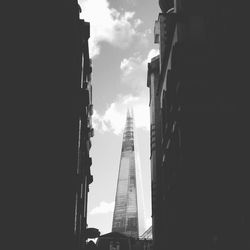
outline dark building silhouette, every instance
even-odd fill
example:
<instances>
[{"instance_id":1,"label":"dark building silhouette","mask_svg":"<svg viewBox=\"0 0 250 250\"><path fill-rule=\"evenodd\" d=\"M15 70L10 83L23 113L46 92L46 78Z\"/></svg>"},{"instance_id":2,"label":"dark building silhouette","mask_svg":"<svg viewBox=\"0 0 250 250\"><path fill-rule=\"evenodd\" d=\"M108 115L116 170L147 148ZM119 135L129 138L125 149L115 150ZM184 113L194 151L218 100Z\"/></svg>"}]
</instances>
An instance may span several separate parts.
<instances>
[{"instance_id":1,"label":"dark building silhouette","mask_svg":"<svg viewBox=\"0 0 250 250\"><path fill-rule=\"evenodd\" d=\"M148 79L147 84L150 89L151 131L152 200L152 217L153 249L249 249L249 189L248 172L249 160L247 156L245 143L249 138L249 124L246 118L247 107L246 88L247 71L244 62L247 47L245 43L244 20L244 13L231 1L163 1L159 3L162 10L155 24L155 43L159 44L159 56L152 59L148 66Z\"/></svg>"},{"instance_id":2,"label":"dark building silhouette","mask_svg":"<svg viewBox=\"0 0 250 250\"><path fill-rule=\"evenodd\" d=\"M156 245L153 247L157 248L157 244L161 244L160 243L161 238L164 242L164 237L161 237L162 233L163 233L159 225L162 223L164 223L162 219L163 215L162 211L159 209L161 205L162 198L161 177L161 143L162 139L161 130L161 120L160 103L160 99L157 94L158 83L159 81L159 56L153 58L148 66L148 74L147 85L150 89L150 122L151 120L150 129L150 149L151 171L152 207L152 222L151 233L154 239Z\"/></svg>"},{"instance_id":3,"label":"dark building silhouette","mask_svg":"<svg viewBox=\"0 0 250 250\"><path fill-rule=\"evenodd\" d=\"M83 20L79 20L79 28L81 48L81 69L80 82L79 95L77 99L79 111L78 136L77 167L76 165L75 174L76 191L75 196L75 209L74 232L76 239L76 249L83 249L86 244L87 212L87 204L89 188L89 184L91 184L93 180L93 176L91 174L90 167L92 164L92 158L88 155L91 147L91 142L90 138L95 134L92 127L91 117L93 113L92 95L91 74L92 70L91 61L89 57L88 39L90 35L90 27L89 23Z\"/></svg>"},{"instance_id":4,"label":"dark building silhouette","mask_svg":"<svg viewBox=\"0 0 250 250\"><path fill-rule=\"evenodd\" d=\"M111 232L100 236L97 241L96 244L98 248L98 249L107 250L111 250L109 249L116 250L126 250L126 249L130 250L134 249L133 246L135 243L135 239L126 235L122 233L116 232Z\"/></svg>"},{"instance_id":5,"label":"dark building silhouette","mask_svg":"<svg viewBox=\"0 0 250 250\"><path fill-rule=\"evenodd\" d=\"M86 211L88 186L92 180L90 172L91 159L88 153L90 146L90 137L93 133L91 129L91 118L92 108L90 76L91 66L89 59L87 42L89 37L89 24L79 19L79 6L76 0L49 1L45 0L38 5L27 1L11 6L11 9L3 8L8 15L5 22L7 26L3 31L2 36L6 42L3 46L5 53L3 53L4 65L5 85L2 89L5 112L2 112L3 130L4 134L1 139L3 151L2 164L4 168L6 201L2 201L6 206L5 215L6 221L5 232L8 236L2 236L6 240L5 249L65 249L69 250L80 249L80 245L84 243L84 231L86 227Z\"/></svg>"},{"instance_id":6,"label":"dark building silhouette","mask_svg":"<svg viewBox=\"0 0 250 250\"><path fill-rule=\"evenodd\" d=\"M150 250L154 249L152 247L152 226L150 226L140 237L140 242L139 240L141 247L141 249L146 250Z\"/></svg>"},{"instance_id":7,"label":"dark building silhouette","mask_svg":"<svg viewBox=\"0 0 250 250\"><path fill-rule=\"evenodd\" d=\"M152 241L151 239L141 238L135 238L127 235L123 233L116 232L112 232L99 236L96 243L98 249L107 250L151 250L152 248Z\"/></svg>"}]
</instances>

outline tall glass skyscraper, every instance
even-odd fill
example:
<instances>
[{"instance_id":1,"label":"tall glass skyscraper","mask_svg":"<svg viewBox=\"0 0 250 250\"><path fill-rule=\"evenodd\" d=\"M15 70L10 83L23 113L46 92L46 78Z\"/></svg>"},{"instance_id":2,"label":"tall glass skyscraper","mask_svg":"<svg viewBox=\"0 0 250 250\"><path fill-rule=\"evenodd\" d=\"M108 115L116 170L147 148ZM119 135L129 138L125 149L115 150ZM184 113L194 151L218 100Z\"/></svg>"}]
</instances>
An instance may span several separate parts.
<instances>
[{"instance_id":1,"label":"tall glass skyscraper","mask_svg":"<svg viewBox=\"0 0 250 250\"><path fill-rule=\"evenodd\" d=\"M128 109L127 114L126 123L123 135L122 147L117 185L115 204L115 210L114 208L112 231L115 232L120 232L133 237L138 238L139 234L138 221L138 209L137 200L136 177L134 143L134 132L133 115L133 111L129 110Z\"/></svg>"}]
</instances>

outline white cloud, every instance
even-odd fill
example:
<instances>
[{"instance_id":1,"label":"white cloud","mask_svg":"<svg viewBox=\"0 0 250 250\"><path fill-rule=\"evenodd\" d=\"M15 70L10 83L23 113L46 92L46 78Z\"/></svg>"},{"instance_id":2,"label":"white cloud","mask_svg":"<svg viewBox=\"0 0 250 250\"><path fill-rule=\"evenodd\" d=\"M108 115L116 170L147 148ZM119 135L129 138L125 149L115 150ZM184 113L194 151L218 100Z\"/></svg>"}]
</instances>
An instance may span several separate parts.
<instances>
[{"instance_id":1,"label":"white cloud","mask_svg":"<svg viewBox=\"0 0 250 250\"><path fill-rule=\"evenodd\" d=\"M146 61L144 63L152 62L151 61L151 59L156 56L159 55L159 49L151 49L148 54Z\"/></svg>"},{"instance_id":2,"label":"white cloud","mask_svg":"<svg viewBox=\"0 0 250 250\"><path fill-rule=\"evenodd\" d=\"M123 131L128 107L133 107L134 116L135 128L140 128L144 129L149 130L149 124L150 120L149 113L148 96L144 93L140 96L127 95L125 96L118 96L117 100L110 104L110 105L102 116L95 111L92 119L93 119L94 128L102 133L107 131L112 132L117 135Z\"/></svg>"},{"instance_id":3,"label":"white cloud","mask_svg":"<svg viewBox=\"0 0 250 250\"><path fill-rule=\"evenodd\" d=\"M119 134L123 128L124 127L125 115L127 113L123 113L122 110L122 103L119 102L115 103L116 102L112 103L111 104L103 116L103 120L105 124L106 124L110 131L112 131L116 134Z\"/></svg>"},{"instance_id":4,"label":"white cloud","mask_svg":"<svg viewBox=\"0 0 250 250\"><path fill-rule=\"evenodd\" d=\"M126 85L130 87L137 94L138 94L143 90L146 88L147 72L147 67L143 62L143 60L141 56L133 56L128 58L124 58L121 62L120 66L121 72L121 82Z\"/></svg>"},{"instance_id":5,"label":"white cloud","mask_svg":"<svg viewBox=\"0 0 250 250\"><path fill-rule=\"evenodd\" d=\"M140 55L132 56L128 58L124 58L121 62L120 64L121 74L121 81L125 84L129 86L138 93L139 93L146 88L147 74L147 63L150 62L153 57L159 54L159 50L153 49L151 49L148 53L146 59L145 59Z\"/></svg>"},{"instance_id":6,"label":"white cloud","mask_svg":"<svg viewBox=\"0 0 250 250\"><path fill-rule=\"evenodd\" d=\"M134 23L134 24L136 28L140 25L142 24L142 20L140 19L136 19Z\"/></svg>"},{"instance_id":7,"label":"white cloud","mask_svg":"<svg viewBox=\"0 0 250 250\"><path fill-rule=\"evenodd\" d=\"M114 203L115 205L114 201L109 203L105 202L106 201L101 201L98 207L93 208L90 212L90 215L99 214L104 214L109 213L114 211Z\"/></svg>"},{"instance_id":8,"label":"white cloud","mask_svg":"<svg viewBox=\"0 0 250 250\"><path fill-rule=\"evenodd\" d=\"M102 131L104 132L108 130L107 126L106 126L104 121L100 115L99 115L95 109L94 108L92 119L92 125L94 129L95 130Z\"/></svg>"},{"instance_id":9,"label":"white cloud","mask_svg":"<svg viewBox=\"0 0 250 250\"><path fill-rule=\"evenodd\" d=\"M124 128L127 108L132 106L134 111L135 127L138 128L143 128L149 130L150 117L149 108L149 96L148 90L146 86L147 70L147 64L151 59L153 57L159 53L159 50L151 49L145 58L139 55L123 59L120 64L121 74L121 81L135 90L135 94L126 95L122 95L118 96L114 102L110 104L103 115L99 114L95 109L92 119L94 129L100 132L112 132L116 134L120 134Z\"/></svg>"},{"instance_id":10,"label":"white cloud","mask_svg":"<svg viewBox=\"0 0 250 250\"><path fill-rule=\"evenodd\" d=\"M115 9L110 7L108 0L80 0L79 3L82 9L81 18L85 20L90 23L90 37L89 41L90 49L90 56L93 57L100 53L100 42L105 41L117 47L121 48L125 48L130 45L134 38L138 36L142 39L144 38L143 33L138 32L137 28L143 22L139 19L134 17L135 12L126 11L120 12Z\"/></svg>"},{"instance_id":11,"label":"white cloud","mask_svg":"<svg viewBox=\"0 0 250 250\"><path fill-rule=\"evenodd\" d=\"M130 61L129 60L125 58L125 59L122 60L120 65L120 69L122 70L124 75L128 75L129 74L132 72L133 68Z\"/></svg>"},{"instance_id":12,"label":"white cloud","mask_svg":"<svg viewBox=\"0 0 250 250\"><path fill-rule=\"evenodd\" d=\"M123 103L124 105L128 105L130 103L139 101L139 97L137 95L137 97L130 95L127 96L123 98Z\"/></svg>"},{"instance_id":13,"label":"white cloud","mask_svg":"<svg viewBox=\"0 0 250 250\"><path fill-rule=\"evenodd\" d=\"M126 113L128 107L133 107L134 113L135 127L144 129L149 130L150 119L148 90L146 86L147 74L147 64L151 59L153 57L159 53L159 50L151 49L147 54L146 58L144 58L138 54L135 56L123 59L120 64L121 74L121 81L131 87L135 92L135 94L126 95L122 95L118 96L114 102L110 104L103 115L98 114L95 109L92 119L93 127L97 130L101 132L105 132L107 131L112 132L118 135L123 131L125 123Z\"/></svg>"}]
</instances>

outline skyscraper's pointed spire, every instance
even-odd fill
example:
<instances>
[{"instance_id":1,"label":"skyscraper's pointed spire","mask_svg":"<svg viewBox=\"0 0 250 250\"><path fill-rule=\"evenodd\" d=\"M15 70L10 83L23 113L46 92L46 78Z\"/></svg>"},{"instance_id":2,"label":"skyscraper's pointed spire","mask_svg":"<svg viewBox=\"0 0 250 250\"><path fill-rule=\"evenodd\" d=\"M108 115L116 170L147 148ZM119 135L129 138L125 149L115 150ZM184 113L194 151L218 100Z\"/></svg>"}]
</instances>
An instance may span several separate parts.
<instances>
[{"instance_id":1,"label":"skyscraper's pointed spire","mask_svg":"<svg viewBox=\"0 0 250 250\"><path fill-rule=\"evenodd\" d=\"M130 151L134 151L134 139L133 126L134 128L132 112L131 112L128 107L127 111L127 115L125 127L123 135L123 137L122 152L132 150Z\"/></svg>"},{"instance_id":2,"label":"skyscraper's pointed spire","mask_svg":"<svg viewBox=\"0 0 250 250\"><path fill-rule=\"evenodd\" d=\"M127 118L131 116L130 113L130 111L128 107L127 109Z\"/></svg>"},{"instance_id":3,"label":"skyscraper's pointed spire","mask_svg":"<svg viewBox=\"0 0 250 250\"><path fill-rule=\"evenodd\" d=\"M127 118L133 118L134 117L133 108L134 107L128 107L127 110Z\"/></svg>"},{"instance_id":4,"label":"skyscraper's pointed spire","mask_svg":"<svg viewBox=\"0 0 250 250\"><path fill-rule=\"evenodd\" d=\"M135 118L134 117L134 115L133 106L131 109L131 117Z\"/></svg>"},{"instance_id":5,"label":"skyscraper's pointed spire","mask_svg":"<svg viewBox=\"0 0 250 250\"><path fill-rule=\"evenodd\" d=\"M119 173L117 184L116 197L115 204L115 208L113 216L112 232L120 232L125 234L129 236L138 237L139 233L138 226L138 211L137 200L136 179L135 162L134 143L133 120L133 111L128 109L126 123L123 135L122 149L120 162Z\"/></svg>"}]
</instances>

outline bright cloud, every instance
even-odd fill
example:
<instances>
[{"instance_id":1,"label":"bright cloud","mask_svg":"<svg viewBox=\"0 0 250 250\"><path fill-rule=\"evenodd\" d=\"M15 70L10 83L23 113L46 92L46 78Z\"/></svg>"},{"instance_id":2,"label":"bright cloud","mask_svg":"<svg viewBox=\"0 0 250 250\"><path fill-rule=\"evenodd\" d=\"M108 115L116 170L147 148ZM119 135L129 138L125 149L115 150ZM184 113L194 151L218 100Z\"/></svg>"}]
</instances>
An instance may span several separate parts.
<instances>
[{"instance_id":1,"label":"bright cloud","mask_svg":"<svg viewBox=\"0 0 250 250\"><path fill-rule=\"evenodd\" d=\"M134 17L134 12L125 11L121 12L115 9L110 7L108 0L80 0L79 3L82 9L81 18L91 23L89 44L90 46L90 56L93 57L100 53L100 42L105 41L117 47L121 48L125 48L130 45L134 38L139 36L141 38L139 40L144 38L144 34L137 31L137 27L143 22L139 19Z\"/></svg>"},{"instance_id":2,"label":"bright cloud","mask_svg":"<svg viewBox=\"0 0 250 250\"><path fill-rule=\"evenodd\" d=\"M128 58L124 58L121 62L120 66L121 72L121 82L126 85L130 87L134 92L138 94L143 90L146 88L147 72L147 68L146 64L143 63L143 59L139 56L133 56Z\"/></svg>"},{"instance_id":3,"label":"bright cloud","mask_svg":"<svg viewBox=\"0 0 250 250\"><path fill-rule=\"evenodd\" d=\"M90 212L90 215L100 214L104 214L108 213L113 212L114 208L114 203L115 205L114 201L109 203L105 202L106 201L101 201L98 207L93 208Z\"/></svg>"},{"instance_id":4,"label":"bright cloud","mask_svg":"<svg viewBox=\"0 0 250 250\"><path fill-rule=\"evenodd\" d=\"M123 131L128 107L133 107L134 116L135 128L141 128L149 130L149 111L148 98L145 92L143 95L139 96L128 95L124 96L118 96L117 100L109 105L107 109L103 115L101 115L94 111L93 120L93 124L95 129L101 132L105 132L107 131L112 132L117 135Z\"/></svg>"},{"instance_id":5,"label":"bright cloud","mask_svg":"<svg viewBox=\"0 0 250 250\"><path fill-rule=\"evenodd\" d=\"M143 62L146 63L150 62L152 58L158 55L159 55L159 49L151 49L148 54L146 61Z\"/></svg>"},{"instance_id":6,"label":"bright cloud","mask_svg":"<svg viewBox=\"0 0 250 250\"><path fill-rule=\"evenodd\" d=\"M147 72L147 63L150 62L153 57L159 54L159 50L153 49L151 49L148 54L145 60L141 55L133 56L132 56L128 58L124 58L121 62L120 64L121 74L121 81L132 88L134 90L138 93L139 93L146 88Z\"/></svg>"},{"instance_id":7,"label":"bright cloud","mask_svg":"<svg viewBox=\"0 0 250 250\"><path fill-rule=\"evenodd\" d=\"M140 67L142 63L142 61L140 57L130 57L129 59L125 58L121 61L120 68L122 71L123 76L126 76L132 73L140 68L144 71L144 70L145 69Z\"/></svg>"},{"instance_id":8,"label":"bright cloud","mask_svg":"<svg viewBox=\"0 0 250 250\"><path fill-rule=\"evenodd\" d=\"M138 55L123 59L120 64L121 74L121 81L131 87L135 91L136 95L122 95L118 96L114 102L110 104L103 115L101 115L95 110L92 118L93 128L101 132L105 132L108 131L118 135L122 132L124 128L127 110L128 107L133 107L135 124L135 128L141 128L149 130L150 119L149 106L148 94L148 90L146 86L147 70L147 64L151 59L151 58L155 56L160 52L152 48L147 55L146 59Z\"/></svg>"},{"instance_id":9,"label":"bright cloud","mask_svg":"<svg viewBox=\"0 0 250 250\"><path fill-rule=\"evenodd\" d=\"M95 131L96 130L104 132L108 130L107 125L106 127L105 122L103 118L99 115L95 109L94 110L92 118L92 125Z\"/></svg>"}]
</instances>

